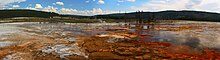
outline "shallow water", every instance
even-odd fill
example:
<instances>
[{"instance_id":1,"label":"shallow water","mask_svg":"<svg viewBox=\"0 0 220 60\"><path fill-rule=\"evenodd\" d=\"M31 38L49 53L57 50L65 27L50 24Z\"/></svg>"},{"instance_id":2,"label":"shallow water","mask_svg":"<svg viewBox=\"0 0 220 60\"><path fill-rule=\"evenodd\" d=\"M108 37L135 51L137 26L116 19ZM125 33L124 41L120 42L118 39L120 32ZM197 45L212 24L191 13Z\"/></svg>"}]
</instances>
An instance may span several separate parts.
<instances>
[{"instance_id":1,"label":"shallow water","mask_svg":"<svg viewBox=\"0 0 220 60\"><path fill-rule=\"evenodd\" d=\"M0 42L0 47L3 47L12 45L14 42L8 41L3 41L5 42Z\"/></svg>"},{"instance_id":2,"label":"shallow water","mask_svg":"<svg viewBox=\"0 0 220 60\"><path fill-rule=\"evenodd\" d=\"M179 22L173 23L171 24L175 24L170 26L188 25L198 25L202 28L185 29L187 30L177 31L155 31L145 32L143 33L148 33L153 35L154 36L150 39L152 40L148 40L146 41L159 42L168 42L173 44L174 45L184 45L188 46L192 48L201 49L209 48L214 49L220 49L220 37L219 39L220 33L220 23L214 22L200 22L191 21L187 21L183 22ZM214 25L214 29L213 27Z\"/></svg>"},{"instance_id":3,"label":"shallow water","mask_svg":"<svg viewBox=\"0 0 220 60\"><path fill-rule=\"evenodd\" d=\"M184 45L189 46L192 48L205 48L220 49L220 27L220 23L214 22L200 22L190 21L187 21L183 22L169 23L173 25L171 26L188 25L198 25L203 27L200 29L192 29L180 31L158 31L154 30L150 31L142 31L141 33L147 34L151 34L154 36L152 37L145 37L147 38L151 38L151 40L147 40L145 41L158 42L168 42L173 44L174 45ZM60 24L48 23L44 24L34 23L29 23L23 22L25 23L14 23L0 24L0 35L7 34L11 34L15 33L19 31L28 30L34 32L34 34L42 36L46 36L57 39L61 39L61 37L53 36L53 34L57 34L64 37L64 39L75 42L77 39L71 37L76 36L93 36L97 34L102 34L107 33L107 31L99 30L100 29L105 29L112 28L112 26L119 26L119 24L115 23L93 23L89 24L77 23L70 23ZM0 47L8 46L9 45L14 43L8 42L0 42ZM0 37L1 40L5 40L8 38L2 37ZM215 28L210 28L210 26L218 26ZM132 28L130 32L134 32L136 30L132 30ZM148 29L146 26L144 27L147 29ZM65 36L67 35L72 35L70 36ZM165 25L167 24L162 24Z\"/></svg>"},{"instance_id":4,"label":"shallow water","mask_svg":"<svg viewBox=\"0 0 220 60\"><path fill-rule=\"evenodd\" d=\"M57 53L62 58L66 59L65 56L72 55L77 55L82 56L86 58L88 58L88 57L85 53L85 51L81 50L80 47L79 48L75 42L78 40L74 37L79 36L92 36L100 33L107 32L105 31L96 31L96 29L101 29L105 28L106 30L109 26L109 29L111 26L118 25L114 23L108 23L104 24L100 23L92 24L87 24L79 23L75 24L65 23L66 24L60 23L42 23L44 24L36 23L29 23L23 22L25 23L20 22L22 23L12 23L2 24L0 25L0 29L5 29L4 31L0 31L5 33L1 34L0 35L0 39L3 41L12 40L13 43L9 42L1 42L0 40L0 47L11 46L9 45L15 44L19 44L21 41L21 45L28 45L33 43L27 41L23 41L21 40L23 39L27 40L31 39L36 40L36 41L42 39L40 38L34 38L34 36L40 36L43 38L48 37L52 39L52 40L59 41L67 41L72 43L70 44L59 44L59 43L55 45L49 46L43 46L46 48L38 49L41 51L47 53ZM21 39L15 39L17 38L16 37L23 38ZM15 36L17 35L21 35L23 36ZM11 37L15 37L14 39ZM9 31L6 33L4 32ZM47 42L45 43L50 43L48 42ZM29 35L31 36L26 36ZM49 39L48 41L50 41ZM103 27L104 26L106 27Z\"/></svg>"},{"instance_id":5,"label":"shallow water","mask_svg":"<svg viewBox=\"0 0 220 60\"><path fill-rule=\"evenodd\" d=\"M18 28L15 26L8 24L0 24L0 34L15 33L14 32L18 31Z\"/></svg>"}]
</instances>

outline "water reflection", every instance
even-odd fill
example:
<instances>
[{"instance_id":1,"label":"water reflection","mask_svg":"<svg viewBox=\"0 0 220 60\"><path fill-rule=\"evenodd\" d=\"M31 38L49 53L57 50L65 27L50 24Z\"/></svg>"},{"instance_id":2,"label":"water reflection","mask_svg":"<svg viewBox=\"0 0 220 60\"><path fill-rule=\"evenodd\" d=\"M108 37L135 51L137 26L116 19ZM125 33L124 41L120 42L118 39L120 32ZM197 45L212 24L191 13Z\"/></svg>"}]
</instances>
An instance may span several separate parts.
<instances>
[{"instance_id":1,"label":"water reflection","mask_svg":"<svg viewBox=\"0 0 220 60\"><path fill-rule=\"evenodd\" d=\"M201 28L195 28L179 31L160 30L148 31L142 32L142 34L152 34L153 36L154 37L150 37L151 40L147 40L146 41L155 42L167 42L171 43L176 46L180 45L178 46L185 45L191 47L189 48L198 49L208 48L213 49L220 49L220 40L218 36L220 36L220 31L218 26L220 26L219 23L211 22L184 22L186 23L180 22L182 23L178 22L180 23L172 23L172 25L169 25L167 26L178 27L182 25L186 25L190 26L192 24L193 24L192 26L201 26ZM162 24L163 27L166 24ZM149 37L146 37L146 39L148 38L149 39ZM215 27L217 28L213 28L213 26ZM167 28L166 26L165 28Z\"/></svg>"},{"instance_id":2,"label":"water reflection","mask_svg":"<svg viewBox=\"0 0 220 60\"><path fill-rule=\"evenodd\" d=\"M9 46L13 44L13 42L7 41L3 41L5 42L0 42L0 47L2 47Z\"/></svg>"},{"instance_id":3,"label":"water reflection","mask_svg":"<svg viewBox=\"0 0 220 60\"><path fill-rule=\"evenodd\" d=\"M13 25L7 24L0 24L0 34L4 34L11 33L18 31L17 27Z\"/></svg>"},{"instance_id":4,"label":"water reflection","mask_svg":"<svg viewBox=\"0 0 220 60\"><path fill-rule=\"evenodd\" d=\"M172 23L171 27L172 26L177 26L182 24L186 24L185 25L193 23L194 24L203 24L199 26L204 26L203 29L198 29L179 31L166 31L160 30L162 31L154 30L145 31L150 28L158 27L158 25L152 26L143 26L144 30L141 30L131 29L127 32L136 32L140 34L150 34L154 36L152 37L150 37L148 36L143 38L149 39L150 38L150 40L146 40L146 41L155 42L169 42L173 44L174 45L186 45L192 48L202 48L206 47L211 48L215 48L220 49L220 38L217 36L220 36L220 28L212 28L206 27L206 25L209 26L220 26L220 24L218 23L210 22L206 22L206 24L198 22L180 22L176 23ZM46 23L48 22L42 23L33 23L29 22L27 23L14 23L4 24L0 24L0 34L12 33L18 31L19 31L19 29L26 27L26 28L31 29L36 32L45 32L42 34L48 35L52 33L53 32L70 32L70 34L77 36L81 35L86 36L94 36L94 35L107 33L109 32L104 30L107 29L114 27L112 26L117 26L120 24L116 23L91 23L87 24L81 23ZM131 28L133 28L136 26L134 25L130 25ZM202 32L199 30L205 30ZM1 39L4 39L2 36ZM164 25L166 24L162 24L160 25ZM201 32L197 32L197 31L199 31ZM72 40L75 41L75 39ZM3 43L2 47L4 45Z\"/></svg>"}]
</instances>

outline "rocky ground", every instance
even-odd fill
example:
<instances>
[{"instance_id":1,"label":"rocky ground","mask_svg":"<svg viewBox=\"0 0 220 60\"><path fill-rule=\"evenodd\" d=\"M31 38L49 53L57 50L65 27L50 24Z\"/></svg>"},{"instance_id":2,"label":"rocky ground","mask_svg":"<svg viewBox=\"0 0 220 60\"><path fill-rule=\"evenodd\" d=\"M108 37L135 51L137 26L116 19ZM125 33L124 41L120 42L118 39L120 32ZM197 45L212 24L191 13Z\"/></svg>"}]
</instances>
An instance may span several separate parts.
<instances>
[{"instance_id":1,"label":"rocky ground","mask_svg":"<svg viewBox=\"0 0 220 60\"><path fill-rule=\"evenodd\" d=\"M122 60L160 60L164 59L171 60L175 60L179 59L184 60L216 60L220 59L220 52L218 47L219 45L219 39L216 37L210 36L210 34L217 35L218 37L219 29L218 23L211 23L213 22L206 23L187 21L188 22L182 21L178 22L173 22L153 23L156 25L150 29L130 28L118 25L113 23L97 24L54 24L48 23L44 24L32 23L19 24L15 24L15 27L19 28L17 32L1 34L0 47L0 59L5 60L75 60L73 59L82 60L113 60L117 59ZM216 42L210 42L208 39Z\"/></svg>"}]
</instances>

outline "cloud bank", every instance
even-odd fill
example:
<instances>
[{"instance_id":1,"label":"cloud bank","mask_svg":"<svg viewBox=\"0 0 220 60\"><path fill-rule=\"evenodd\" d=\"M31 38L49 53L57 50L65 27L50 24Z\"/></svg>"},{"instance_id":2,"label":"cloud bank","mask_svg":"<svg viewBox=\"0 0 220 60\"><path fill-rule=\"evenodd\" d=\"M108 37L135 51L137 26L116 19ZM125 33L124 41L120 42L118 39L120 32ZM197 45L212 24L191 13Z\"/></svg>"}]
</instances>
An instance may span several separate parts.
<instances>
[{"instance_id":1,"label":"cloud bank","mask_svg":"<svg viewBox=\"0 0 220 60\"><path fill-rule=\"evenodd\" d=\"M54 12L62 14L68 14L85 15L89 15L106 14L115 13L119 11L124 12L123 10L123 8L127 8L126 9L126 12L134 12L140 10L146 11L150 11L154 12L156 11L173 10L193 10L200 11L215 12L220 13L220 3L218 3L218 0L145 0L147 1L140 0L111 0L113 2L110 2L110 0L85 0L85 4L95 3L95 6L92 6L93 9L89 9L79 10L76 8L66 7L69 6L75 6L65 3L61 1L53 2L51 2L52 6L48 6L51 4L44 4L44 6L41 5L42 3L30 5L26 6L17 4L18 3L27 1L25 0L0 0L0 9L7 9L11 8L13 9L20 8L36 10L52 12ZM100 5L104 6L109 4L110 3L116 3L116 5L112 5L112 7L104 7L104 10L103 7L95 7ZM121 7L120 9L113 9L118 11L113 11L112 8L116 7L117 4L117 7L124 6L125 6L126 3L131 4L133 5L128 5L125 7ZM61 5L62 5L62 7L58 6ZM141 1L141 3L139 2Z\"/></svg>"},{"instance_id":2,"label":"cloud bank","mask_svg":"<svg viewBox=\"0 0 220 60\"><path fill-rule=\"evenodd\" d=\"M63 8L59 9L55 7L51 6L49 6L44 8L43 7L42 11L50 12L54 12L58 13L63 14L78 15L84 15L88 16L102 14L106 14L117 13L117 11L105 10L104 10L100 8L94 8L90 10L80 10L69 8Z\"/></svg>"},{"instance_id":3,"label":"cloud bank","mask_svg":"<svg viewBox=\"0 0 220 60\"><path fill-rule=\"evenodd\" d=\"M36 4L35 7L36 9L41 8L43 8L41 4Z\"/></svg>"},{"instance_id":4,"label":"cloud bank","mask_svg":"<svg viewBox=\"0 0 220 60\"><path fill-rule=\"evenodd\" d=\"M27 0L0 0L0 9L3 9L7 7L6 5L13 4L11 3L16 3L25 2Z\"/></svg>"},{"instance_id":5,"label":"cloud bank","mask_svg":"<svg viewBox=\"0 0 220 60\"><path fill-rule=\"evenodd\" d=\"M194 10L203 11L216 12L220 12L220 3L219 5L218 0L149 0L151 1L147 2L140 7L132 7L133 10L137 10L152 11L156 11L171 10Z\"/></svg>"},{"instance_id":6,"label":"cloud bank","mask_svg":"<svg viewBox=\"0 0 220 60\"><path fill-rule=\"evenodd\" d=\"M62 2L57 2L54 4L60 5L64 5L64 3Z\"/></svg>"},{"instance_id":7,"label":"cloud bank","mask_svg":"<svg viewBox=\"0 0 220 60\"><path fill-rule=\"evenodd\" d=\"M98 0L98 4L103 4L106 3L102 0Z\"/></svg>"}]
</instances>

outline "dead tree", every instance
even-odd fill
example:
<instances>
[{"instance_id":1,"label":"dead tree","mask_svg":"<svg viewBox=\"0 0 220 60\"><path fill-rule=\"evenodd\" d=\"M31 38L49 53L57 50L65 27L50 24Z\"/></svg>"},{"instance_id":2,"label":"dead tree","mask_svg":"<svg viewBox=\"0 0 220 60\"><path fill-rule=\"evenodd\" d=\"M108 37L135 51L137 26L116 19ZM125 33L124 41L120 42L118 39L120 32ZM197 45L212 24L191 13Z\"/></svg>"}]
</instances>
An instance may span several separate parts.
<instances>
[{"instance_id":1,"label":"dead tree","mask_svg":"<svg viewBox=\"0 0 220 60\"><path fill-rule=\"evenodd\" d=\"M135 18L136 16L136 23L137 27L142 27L140 28L144 27L142 26L144 22L143 17L143 11L137 11L136 14Z\"/></svg>"}]
</instances>

